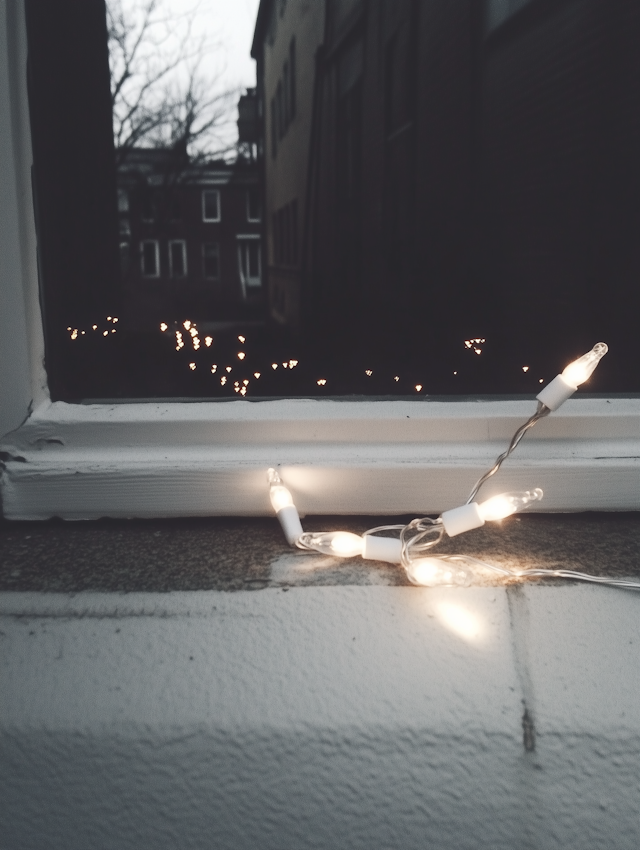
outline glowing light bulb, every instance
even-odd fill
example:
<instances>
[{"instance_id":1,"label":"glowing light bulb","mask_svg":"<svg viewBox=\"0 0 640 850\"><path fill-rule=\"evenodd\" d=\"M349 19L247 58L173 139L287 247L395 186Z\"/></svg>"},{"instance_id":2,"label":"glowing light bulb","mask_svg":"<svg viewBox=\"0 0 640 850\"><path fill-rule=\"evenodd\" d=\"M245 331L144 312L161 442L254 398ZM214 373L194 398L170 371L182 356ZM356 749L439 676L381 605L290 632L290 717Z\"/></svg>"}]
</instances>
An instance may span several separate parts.
<instances>
[{"instance_id":1,"label":"glowing light bulb","mask_svg":"<svg viewBox=\"0 0 640 850\"><path fill-rule=\"evenodd\" d=\"M497 521L525 508L534 501L539 500L543 497L543 492L539 487L531 491L507 493L496 496L480 504L473 502L445 512L440 516L446 533L450 537L483 526L486 521Z\"/></svg>"},{"instance_id":2,"label":"glowing light bulb","mask_svg":"<svg viewBox=\"0 0 640 850\"><path fill-rule=\"evenodd\" d=\"M486 501L478 505L478 510L483 521L496 521L502 519L528 507L533 502L542 499L544 493L539 487L531 491L506 493L493 497Z\"/></svg>"},{"instance_id":3,"label":"glowing light bulb","mask_svg":"<svg viewBox=\"0 0 640 850\"><path fill-rule=\"evenodd\" d=\"M346 558L362 555L364 550L364 539L360 536L349 532L339 531L325 532L310 536L308 543L309 547L323 554Z\"/></svg>"},{"instance_id":4,"label":"glowing light bulb","mask_svg":"<svg viewBox=\"0 0 640 850\"><path fill-rule=\"evenodd\" d=\"M599 342L590 351L568 365L562 372L562 376L567 383L576 388L587 380L594 371L602 357L607 353L608 347L605 343Z\"/></svg>"},{"instance_id":5,"label":"glowing light bulb","mask_svg":"<svg viewBox=\"0 0 640 850\"><path fill-rule=\"evenodd\" d=\"M436 558L421 558L409 564L406 568L406 572L409 579L413 584L430 587L446 585L463 586L469 586L473 578L473 572L466 566L452 563Z\"/></svg>"},{"instance_id":6,"label":"glowing light bulb","mask_svg":"<svg viewBox=\"0 0 640 850\"><path fill-rule=\"evenodd\" d=\"M608 346L601 342L595 345L592 350L571 363L566 367L562 373L541 390L536 398L553 412L576 391L579 385L585 382L591 375L601 359L608 351Z\"/></svg>"},{"instance_id":7,"label":"glowing light bulb","mask_svg":"<svg viewBox=\"0 0 640 850\"><path fill-rule=\"evenodd\" d=\"M273 468L269 468L267 474L269 485L270 501L283 530L285 537L290 545L294 545L303 532L298 513L295 507L291 493L283 484L277 471Z\"/></svg>"}]
</instances>

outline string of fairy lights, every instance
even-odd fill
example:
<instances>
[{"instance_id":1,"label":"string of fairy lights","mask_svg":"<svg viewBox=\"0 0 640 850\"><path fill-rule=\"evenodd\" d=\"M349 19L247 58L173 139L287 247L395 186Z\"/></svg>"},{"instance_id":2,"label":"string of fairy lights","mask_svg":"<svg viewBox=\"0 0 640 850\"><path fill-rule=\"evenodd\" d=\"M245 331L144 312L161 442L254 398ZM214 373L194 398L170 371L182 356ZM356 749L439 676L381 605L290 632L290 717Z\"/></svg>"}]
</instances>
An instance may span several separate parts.
<instances>
[{"instance_id":1,"label":"string of fairy lights","mask_svg":"<svg viewBox=\"0 0 640 850\"><path fill-rule=\"evenodd\" d=\"M419 517L404 525L386 525L369 529L362 535L344 531L304 532L292 495L275 468L270 468L267 473L271 503L289 544L304 550L341 558L361 557L366 560L382 561L402 566L412 584L424 586L452 585L467 586L493 575L512 579L533 578L565 578L639 589L640 583L629 580L600 577L570 570L533 569L513 570L487 563L467 555L434 555L430 552L445 536L452 537L521 511L544 498L540 488L519 492L506 492L483 501L476 500L480 490L487 480L496 474L526 434L537 422L559 408L591 375L608 349L606 343L597 343L591 350L571 363L537 394L537 411L516 431L507 448L474 485L465 504L445 511L437 517Z\"/></svg>"}]
</instances>

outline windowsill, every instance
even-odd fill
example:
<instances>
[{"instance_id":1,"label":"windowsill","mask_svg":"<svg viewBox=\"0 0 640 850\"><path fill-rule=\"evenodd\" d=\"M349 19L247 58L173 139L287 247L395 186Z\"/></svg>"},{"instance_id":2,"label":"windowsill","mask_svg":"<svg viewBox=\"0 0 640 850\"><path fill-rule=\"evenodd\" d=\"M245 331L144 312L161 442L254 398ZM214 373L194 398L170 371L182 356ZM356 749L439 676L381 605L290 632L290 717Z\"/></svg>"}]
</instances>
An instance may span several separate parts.
<instances>
[{"instance_id":1,"label":"windowsill","mask_svg":"<svg viewBox=\"0 0 640 850\"><path fill-rule=\"evenodd\" d=\"M140 521L112 520L83 523L0 522L0 591L72 593L95 591L124 593L211 590L259 590L269 587L352 585L409 586L401 567L358 559L339 559L312 555L287 547L275 518L208 518ZM640 513L592 513L567 515L523 515L442 542L436 554L466 554L513 569L562 568L615 577L640 576ZM309 517L304 520L305 530L342 529L359 533L384 521L379 517Z\"/></svg>"}]
</instances>

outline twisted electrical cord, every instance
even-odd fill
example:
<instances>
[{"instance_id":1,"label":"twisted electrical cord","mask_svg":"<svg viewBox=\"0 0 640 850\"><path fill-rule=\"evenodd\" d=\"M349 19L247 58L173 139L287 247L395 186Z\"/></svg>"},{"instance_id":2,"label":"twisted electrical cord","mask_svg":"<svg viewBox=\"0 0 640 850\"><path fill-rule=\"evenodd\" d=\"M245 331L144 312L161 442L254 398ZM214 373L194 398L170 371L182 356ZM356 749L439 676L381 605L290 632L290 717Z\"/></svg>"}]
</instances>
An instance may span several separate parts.
<instances>
[{"instance_id":1,"label":"twisted electrical cord","mask_svg":"<svg viewBox=\"0 0 640 850\"><path fill-rule=\"evenodd\" d=\"M539 420L547 416L552 411L541 402L538 402L538 406L536 412L514 434L508 447L496 460L493 466L486 472L478 480L472 489L466 503L469 504L474 501L480 489L487 480L498 472L502 464L516 448L528 430L532 428Z\"/></svg>"}]
</instances>

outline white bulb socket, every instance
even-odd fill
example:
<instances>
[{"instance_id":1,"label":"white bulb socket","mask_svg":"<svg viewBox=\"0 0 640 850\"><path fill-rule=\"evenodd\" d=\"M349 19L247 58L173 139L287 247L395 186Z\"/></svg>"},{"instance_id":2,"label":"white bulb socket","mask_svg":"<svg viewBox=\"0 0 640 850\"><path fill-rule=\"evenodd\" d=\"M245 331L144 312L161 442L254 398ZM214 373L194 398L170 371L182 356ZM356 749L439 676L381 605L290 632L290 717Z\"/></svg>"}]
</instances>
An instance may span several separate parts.
<instances>
[{"instance_id":1,"label":"white bulb socket","mask_svg":"<svg viewBox=\"0 0 640 850\"><path fill-rule=\"evenodd\" d=\"M559 374L536 396L537 400L544 404L549 410L554 411L558 409L562 404L576 392L578 386L573 386L567 382L563 375Z\"/></svg>"},{"instance_id":2,"label":"white bulb socket","mask_svg":"<svg viewBox=\"0 0 640 850\"><path fill-rule=\"evenodd\" d=\"M292 503L291 505L285 505L275 512L279 521L286 539L289 544L293 546L303 533L299 515L295 507Z\"/></svg>"},{"instance_id":3,"label":"white bulb socket","mask_svg":"<svg viewBox=\"0 0 640 850\"><path fill-rule=\"evenodd\" d=\"M401 563L402 544L399 538L391 538L379 537L372 535L365 535L362 556L364 559L399 564Z\"/></svg>"},{"instance_id":4,"label":"white bulb socket","mask_svg":"<svg viewBox=\"0 0 640 850\"><path fill-rule=\"evenodd\" d=\"M465 505L446 511L440 516L446 533L450 537L456 536L467 531L483 526L485 522L479 510L478 504L474 502L470 504Z\"/></svg>"}]
</instances>

